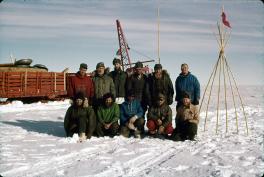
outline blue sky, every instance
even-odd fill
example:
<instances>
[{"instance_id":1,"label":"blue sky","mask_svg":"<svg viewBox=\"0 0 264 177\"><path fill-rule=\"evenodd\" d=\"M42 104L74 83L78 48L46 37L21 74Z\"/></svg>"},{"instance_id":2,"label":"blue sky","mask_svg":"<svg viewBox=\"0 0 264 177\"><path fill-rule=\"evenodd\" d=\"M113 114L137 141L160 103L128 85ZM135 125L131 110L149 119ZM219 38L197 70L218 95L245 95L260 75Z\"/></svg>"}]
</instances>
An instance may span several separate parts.
<instances>
[{"instance_id":1,"label":"blue sky","mask_svg":"<svg viewBox=\"0 0 264 177\"><path fill-rule=\"evenodd\" d=\"M261 1L247 0L168 0L164 1L152 0L141 1L137 0L118 0L114 1L108 0L31 0L4 0L0 5L0 63L9 63L11 52L17 59L24 58L33 58L33 64L44 64L52 71L61 71L67 67L73 72L77 71L80 63L87 62L90 71L95 69L96 63L102 61L108 66L112 67L111 63L118 48L118 41L116 27L116 19L120 20L128 43L131 49L130 54L132 62L149 59L136 53L135 51L142 53L153 59L157 59L157 8L160 7L160 56L163 67L168 70L174 83L180 71L180 64L189 63L191 73L196 74L202 85L206 84L217 60L219 49L213 31L217 33L216 22L220 20L222 5L232 26L231 37L225 51L227 58L238 84L245 85L264 85L264 6ZM153 67L155 63L148 64Z\"/></svg>"}]
</instances>

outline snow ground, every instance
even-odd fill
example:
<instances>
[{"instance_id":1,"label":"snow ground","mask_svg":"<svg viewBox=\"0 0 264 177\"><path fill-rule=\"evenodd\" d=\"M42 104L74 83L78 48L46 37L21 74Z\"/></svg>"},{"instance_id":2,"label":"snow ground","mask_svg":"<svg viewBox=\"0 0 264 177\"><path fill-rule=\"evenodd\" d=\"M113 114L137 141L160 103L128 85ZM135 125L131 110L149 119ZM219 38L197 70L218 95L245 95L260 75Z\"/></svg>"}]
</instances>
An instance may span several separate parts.
<instances>
[{"instance_id":1,"label":"snow ground","mask_svg":"<svg viewBox=\"0 0 264 177\"><path fill-rule=\"evenodd\" d=\"M244 87L240 90L245 103L245 109L248 120L249 134L247 137L246 135L244 118L241 110L238 115L239 134L236 133L236 125L234 109L228 109L229 122L228 120L229 130L227 134L225 131L225 112L222 108L220 112L218 135L215 133L216 121L216 111L210 106L206 127L207 131L203 132L205 111L201 112L201 120L199 126L197 141L174 142L169 140L156 139L147 137L143 139L125 138L120 136L112 138L107 137L103 138L92 137L92 139L82 143L77 143L77 137L69 138L64 138L63 120L65 112L69 105L69 101L44 103L24 104L20 102L0 106L0 174L5 177L34 177L41 176L50 177L99 176L164 176L168 177L173 176L198 177L259 177L263 175L264 171L264 158L263 149L264 127L264 86L257 87ZM175 106L171 107L175 110Z\"/></svg>"}]
</instances>

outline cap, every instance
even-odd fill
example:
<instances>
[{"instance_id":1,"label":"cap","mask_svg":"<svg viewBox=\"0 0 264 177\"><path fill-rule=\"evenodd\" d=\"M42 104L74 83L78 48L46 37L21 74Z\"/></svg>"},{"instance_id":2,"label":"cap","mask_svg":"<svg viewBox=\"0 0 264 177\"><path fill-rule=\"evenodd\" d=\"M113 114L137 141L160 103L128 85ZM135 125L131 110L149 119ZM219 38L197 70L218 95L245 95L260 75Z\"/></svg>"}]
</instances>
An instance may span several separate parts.
<instances>
[{"instance_id":1,"label":"cap","mask_svg":"<svg viewBox=\"0 0 264 177\"><path fill-rule=\"evenodd\" d=\"M113 61L113 65L115 65L117 63L121 64L121 60L117 58L114 58Z\"/></svg>"},{"instance_id":2,"label":"cap","mask_svg":"<svg viewBox=\"0 0 264 177\"><path fill-rule=\"evenodd\" d=\"M161 69L162 69L162 65L160 64L155 64L154 69L154 70Z\"/></svg>"},{"instance_id":3,"label":"cap","mask_svg":"<svg viewBox=\"0 0 264 177\"><path fill-rule=\"evenodd\" d=\"M88 68L87 64L83 63L81 63L80 65L80 69L81 68L87 69Z\"/></svg>"},{"instance_id":4,"label":"cap","mask_svg":"<svg viewBox=\"0 0 264 177\"><path fill-rule=\"evenodd\" d=\"M136 63L134 68L143 68L143 66L142 62L138 62Z\"/></svg>"},{"instance_id":5,"label":"cap","mask_svg":"<svg viewBox=\"0 0 264 177\"><path fill-rule=\"evenodd\" d=\"M182 98L190 98L190 96L188 92L184 91L182 93Z\"/></svg>"},{"instance_id":6,"label":"cap","mask_svg":"<svg viewBox=\"0 0 264 177\"><path fill-rule=\"evenodd\" d=\"M98 64L97 62L96 69L98 69L100 67L105 67L105 66L103 62L99 62Z\"/></svg>"}]
</instances>

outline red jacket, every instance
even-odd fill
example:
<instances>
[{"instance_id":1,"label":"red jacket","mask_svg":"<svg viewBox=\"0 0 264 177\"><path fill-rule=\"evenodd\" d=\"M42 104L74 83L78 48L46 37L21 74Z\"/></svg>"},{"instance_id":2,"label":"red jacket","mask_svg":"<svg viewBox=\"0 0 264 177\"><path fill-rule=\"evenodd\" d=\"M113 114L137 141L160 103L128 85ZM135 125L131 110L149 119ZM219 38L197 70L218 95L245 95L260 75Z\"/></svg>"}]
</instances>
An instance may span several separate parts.
<instances>
[{"instance_id":1,"label":"red jacket","mask_svg":"<svg viewBox=\"0 0 264 177\"><path fill-rule=\"evenodd\" d=\"M74 97L75 94L79 92L83 92L86 98L92 98L94 95L94 85L92 79L88 76L86 76L82 77L78 72L75 74L76 75L69 78L69 83L67 91L69 97Z\"/></svg>"}]
</instances>

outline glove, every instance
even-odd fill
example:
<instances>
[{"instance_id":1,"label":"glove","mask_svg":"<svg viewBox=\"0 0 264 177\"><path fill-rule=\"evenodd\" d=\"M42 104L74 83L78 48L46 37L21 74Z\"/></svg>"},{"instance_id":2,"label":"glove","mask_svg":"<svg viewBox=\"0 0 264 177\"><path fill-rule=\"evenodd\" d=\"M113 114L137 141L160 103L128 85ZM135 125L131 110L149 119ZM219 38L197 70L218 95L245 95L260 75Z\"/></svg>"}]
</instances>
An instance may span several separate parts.
<instances>
[{"instance_id":1,"label":"glove","mask_svg":"<svg viewBox=\"0 0 264 177\"><path fill-rule=\"evenodd\" d=\"M131 130L135 130L136 129L133 123L129 123L128 126L129 129Z\"/></svg>"},{"instance_id":2,"label":"glove","mask_svg":"<svg viewBox=\"0 0 264 177\"><path fill-rule=\"evenodd\" d=\"M163 134L165 129L163 126L160 126L158 130L159 135L160 134Z\"/></svg>"}]
</instances>

